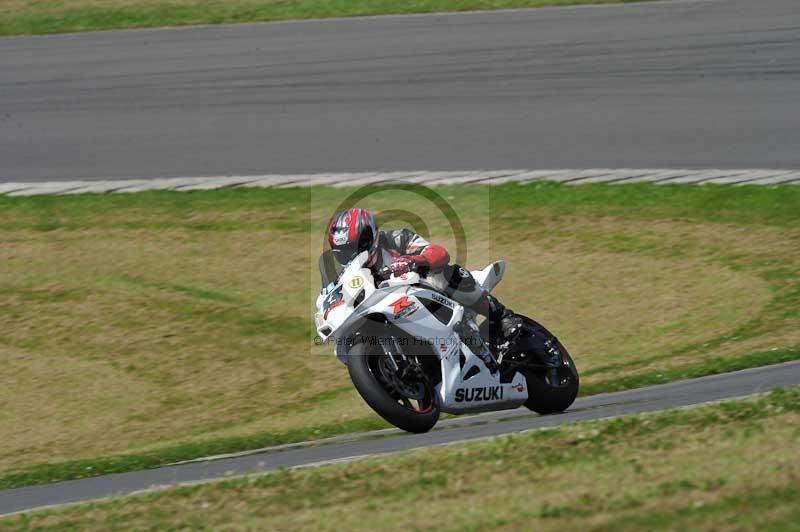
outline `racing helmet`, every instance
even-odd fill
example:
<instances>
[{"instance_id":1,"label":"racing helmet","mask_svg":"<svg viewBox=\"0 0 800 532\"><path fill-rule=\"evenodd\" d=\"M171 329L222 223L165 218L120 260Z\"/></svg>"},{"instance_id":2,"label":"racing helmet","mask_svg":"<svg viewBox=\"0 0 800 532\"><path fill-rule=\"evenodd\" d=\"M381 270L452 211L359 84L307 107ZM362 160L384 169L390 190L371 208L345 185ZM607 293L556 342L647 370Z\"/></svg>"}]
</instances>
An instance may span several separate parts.
<instances>
[{"instance_id":1,"label":"racing helmet","mask_svg":"<svg viewBox=\"0 0 800 532\"><path fill-rule=\"evenodd\" d=\"M377 255L379 237L377 223L373 215L365 209L357 208L353 208L339 212L333 217L330 223L328 231L328 241L333 255L340 264L345 265L355 258L361 252L368 250L369 254L368 264L373 264Z\"/></svg>"}]
</instances>

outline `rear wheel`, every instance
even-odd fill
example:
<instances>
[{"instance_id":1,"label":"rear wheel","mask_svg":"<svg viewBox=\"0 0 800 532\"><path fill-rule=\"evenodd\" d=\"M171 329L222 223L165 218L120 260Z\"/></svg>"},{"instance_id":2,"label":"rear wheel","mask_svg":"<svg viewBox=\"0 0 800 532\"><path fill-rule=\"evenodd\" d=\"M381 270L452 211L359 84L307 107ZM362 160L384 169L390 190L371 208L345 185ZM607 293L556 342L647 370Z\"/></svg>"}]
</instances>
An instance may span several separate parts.
<instances>
[{"instance_id":1,"label":"rear wheel","mask_svg":"<svg viewBox=\"0 0 800 532\"><path fill-rule=\"evenodd\" d=\"M579 391L579 377L577 369L568 351L555 336L539 323L524 316L520 316L524 321L522 336L517 342L525 344L527 335L528 345L534 350L525 357L533 362L530 366L521 370L527 380L529 397L525 403L526 407L540 414L549 414L563 412L572 405Z\"/></svg>"},{"instance_id":2,"label":"rear wheel","mask_svg":"<svg viewBox=\"0 0 800 532\"><path fill-rule=\"evenodd\" d=\"M359 342L351 350L348 356L348 370L353 384L366 403L388 422L399 428L410 432L421 433L429 431L437 422L440 414L440 407L436 391L419 363L418 356L408 354L405 359L387 354L381 346L392 339L380 338L381 342L363 343ZM408 366L402 366L407 360Z\"/></svg>"},{"instance_id":3,"label":"rear wheel","mask_svg":"<svg viewBox=\"0 0 800 532\"><path fill-rule=\"evenodd\" d=\"M528 385L529 398L524 404L528 408L540 414L549 414L563 412L572 405L579 391L579 375L570 354L558 342L559 348L562 352L562 365L557 368L529 370L523 371Z\"/></svg>"}]
</instances>

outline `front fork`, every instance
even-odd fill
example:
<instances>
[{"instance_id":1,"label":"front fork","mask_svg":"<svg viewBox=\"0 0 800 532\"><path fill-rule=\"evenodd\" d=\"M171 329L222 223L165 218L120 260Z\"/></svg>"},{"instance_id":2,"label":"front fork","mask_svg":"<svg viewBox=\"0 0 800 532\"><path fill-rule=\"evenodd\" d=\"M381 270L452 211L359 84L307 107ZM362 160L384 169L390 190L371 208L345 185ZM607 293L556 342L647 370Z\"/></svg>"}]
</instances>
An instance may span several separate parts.
<instances>
[{"instance_id":1,"label":"front fork","mask_svg":"<svg viewBox=\"0 0 800 532\"><path fill-rule=\"evenodd\" d=\"M381 342L381 346L385 355L390 363L396 375L402 380L411 375L418 376L421 372L421 368L417 362L410 360L404 352L400 343L394 335L388 337L391 342Z\"/></svg>"},{"instance_id":2,"label":"front fork","mask_svg":"<svg viewBox=\"0 0 800 532\"><path fill-rule=\"evenodd\" d=\"M391 342L386 342L381 341L381 346L385 354L395 371L399 371L400 365L395 357L395 350L399 359L405 364L407 364L407 359L404 354L395 337L390 335Z\"/></svg>"}]
</instances>

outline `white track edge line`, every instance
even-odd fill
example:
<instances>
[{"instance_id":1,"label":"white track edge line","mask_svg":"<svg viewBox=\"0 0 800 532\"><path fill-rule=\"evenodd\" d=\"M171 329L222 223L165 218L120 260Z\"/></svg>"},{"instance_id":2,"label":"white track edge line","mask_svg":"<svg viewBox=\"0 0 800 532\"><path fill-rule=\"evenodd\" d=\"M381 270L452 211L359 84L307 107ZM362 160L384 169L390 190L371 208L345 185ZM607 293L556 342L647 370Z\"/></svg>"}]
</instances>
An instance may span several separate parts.
<instances>
[{"instance_id":1,"label":"white track edge line","mask_svg":"<svg viewBox=\"0 0 800 532\"><path fill-rule=\"evenodd\" d=\"M696 177L694 182L680 184L692 186L703 186L707 180L719 177L705 177L720 172L741 177L742 181L730 185L739 184L773 186L800 185L800 169L732 169L726 170L654 168L646 169L619 168L615 169L554 169L550 170L514 169L482 169L458 171L427 171L423 170L405 171L293 174L229 175L225 176L132 178L101 180L82 180L0 183L0 194L10 196L55 195L128 193L152 190L167 190L185 192L231 188L299 188L313 185L328 186L366 186L399 182L426 183L425 174L431 174L431 186L445 185L494 186L506 183L531 181L531 174L536 176L534 181L551 181L548 176L551 172L555 181L577 186L584 184L624 184L630 178L637 182L670 184L672 177L664 179L664 174L668 172L681 172L681 179ZM781 184L769 183L775 176L797 174L798 178Z\"/></svg>"}]
</instances>

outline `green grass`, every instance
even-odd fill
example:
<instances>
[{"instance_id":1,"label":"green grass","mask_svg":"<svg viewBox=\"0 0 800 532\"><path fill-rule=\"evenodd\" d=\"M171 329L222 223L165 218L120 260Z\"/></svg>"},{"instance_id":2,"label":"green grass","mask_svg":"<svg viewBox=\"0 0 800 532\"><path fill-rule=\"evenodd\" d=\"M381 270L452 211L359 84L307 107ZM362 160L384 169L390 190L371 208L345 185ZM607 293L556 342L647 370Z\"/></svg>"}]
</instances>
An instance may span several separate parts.
<instances>
[{"instance_id":1,"label":"green grass","mask_svg":"<svg viewBox=\"0 0 800 532\"><path fill-rule=\"evenodd\" d=\"M800 359L800 348L770 351L761 353L751 353L739 356L713 358L701 360L694 364L662 370L657 372L593 382L582 386L581 395L583 396L663 384L671 382L736 371L796 360Z\"/></svg>"},{"instance_id":2,"label":"green grass","mask_svg":"<svg viewBox=\"0 0 800 532\"><path fill-rule=\"evenodd\" d=\"M183 487L117 499L33 512L0 521L0 526L22 530L174 529L372 530L376 523L389 530L444 528L448 530L510 529L515 530L796 530L800 512L800 466L796 461L800 416L800 388L789 388L761 396L690 409L682 409L569 425L554 429L364 459L351 463L238 478L192 487Z\"/></svg>"},{"instance_id":3,"label":"green grass","mask_svg":"<svg viewBox=\"0 0 800 532\"><path fill-rule=\"evenodd\" d=\"M160 449L146 454L96 458L70 461L56 464L44 464L28 468L22 472L0 478L0 489L8 489L82 478L154 468L189 459L273 446L282 444L316 440L345 433L365 432L389 426L382 420L374 417L334 424L315 426L278 434L267 433L250 436L224 438Z\"/></svg>"},{"instance_id":4,"label":"green grass","mask_svg":"<svg viewBox=\"0 0 800 532\"><path fill-rule=\"evenodd\" d=\"M325 219L349 190L319 188L266 190L236 189L194 193L151 192L135 194L16 198L0 197L0 308L0 356L5 362L0 368L0 487L5 488L153 467L174 461L387 426L363 404L328 347L314 346L310 314L317 283L313 270ZM543 183L523 186L436 188L460 216L468 236L470 267L503 257L509 270L496 292L511 308L533 316L555 331L572 353L582 374L583 394L631 388L800 358L800 187L750 187L564 186ZM452 238L438 210L412 196L375 189L364 205L383 213L404 204L428 223L432 239L453 248Z\"/></svg>"},{"instance_id":5,"label":"green grass","mask_svg":"<svg viewBox=\"0 0 800 532\"><path fill-rule=\"evenodd\" d=\"M50 1L6 0L5 5L0 5L0 35L27 35L114 29L205 24L214 24L377 15L442 12L588 4L624 3L643 0L421 0L409 1L387 0L230 0L223 2L204 0L64 0Z\"/></svg>"},{"instance_id":6,"label":"green grass","mask_svg":"<svg viewBox=\"0 0 800 532\"><path fill-rule=\"evenodd\" d=\"M0 477L0 489L8 489L146 469L150 469L185 460L304 441L312 441L347 433L365 432L391 427L386 422L374 416L340 423L314 426L277 434L271 433L256 434L251 436L223 438L159 449L150 453L69 461L56 464L43 464L27 468L18 473ZM581 396L667 383L673 381L723 373L800 359L800 350L747 355L730 359L713 359L684 368L664 372L584 385L581 391Z\"/></svg>"}]
</instances>

